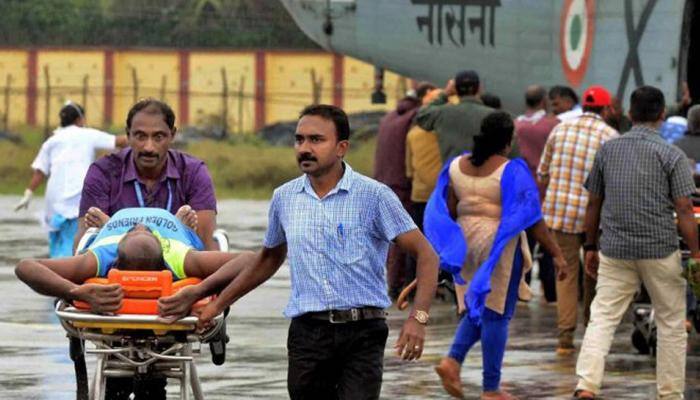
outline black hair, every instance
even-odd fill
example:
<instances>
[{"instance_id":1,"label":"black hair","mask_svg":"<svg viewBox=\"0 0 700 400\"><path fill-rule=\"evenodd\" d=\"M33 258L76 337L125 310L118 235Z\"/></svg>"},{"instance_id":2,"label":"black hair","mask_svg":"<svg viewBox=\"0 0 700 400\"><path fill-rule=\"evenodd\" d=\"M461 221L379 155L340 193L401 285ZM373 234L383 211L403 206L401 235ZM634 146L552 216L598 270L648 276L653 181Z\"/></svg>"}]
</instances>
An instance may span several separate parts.
<instances>
[{"instance_id":1,"label":"black hair","mask_svg":"<svg viewBox=\"0 0 700 400\"><path fill-rule=\"evenodd\" d=\"M583 106L582 107L582 111L585 112L591 112L600 115L605 108L604 106L597 106L585 105Z\"/></svg>"},{"instance_id":2,"label":"black hair","mask_svg":"<svg viewBox=\"0 0 700 400\"><path fill-rule=\"evenodd\" d=\"M508 113L501 111L495 111L485 117L481 124L481 130L479 134L474 137L474 145L470 160L471 164L476 167L483 165L489 158L505 149L512 141L514 129L514 124L512 118Z\"/></svg>"},{"instance_id":3,"label":"black hair","mask_svg":"<svg viewBox=\"0 0 700 400\"><path fill-rule=\"evenodd\" d=\"M299 119L305 116L318 116L324 119L332 121L334 124L336 129L336 133L338 141L349 140L350 132L349 124L347 115L341 108L330 105L320 104L318 105L310 105L304 108L299 115Z\"/></svg>"},{"instance_id":4,"label":"black hair","mask_svg":"<svg viewBox=\"0 0 700 400\"><path fill-rule=\"evenodd\" d=\"M579 98L575 92L572 88L567 86L557 85L549 89L548 97L552 100L557 97L568 98L575 104L579 104Z\"/></svg>"},{"instance_id":5,"label":"black hair","mask_svg":"<svg viewBox=\"0 0 700 400\"><path fill-rule=\"evenodd\" d=\"M528 89L525 94L525 102L528 108L533 108L539 105L544 99L547 94L546 90L541 86L537 86Z\"/></svg>"},{"instance_id":6,"label":"black hair","mask_svg":"<svg viewBox=\"0 0 700 400\"><path fill-rule=\"evenodd\" d=\"M502 106L501 99L497 96L493 94L489 93L485 93L481 95L481 99L482 103L488 107L498 110L500 110Z\"/></svg>"},{"instance_id":7,"label":"black hair","mask_svg":"<svg viewBox=\"0 0 700 400\"><path fill-rule=\"evenodd\" d=\"M126 124L127 134L129 132L133 118L137 113L142 112L152 115L162 115L165 122L170 129L173 130L175 126L175 115L171 107L166 102L151 98L147 98L140 100L132 106L127 115Z\"/></svg>"},{"instance_id":8,"label":"black hair","mask_svg":"<svg viewBox=\"0 0 700 400\"><path fill-rule=\"evenodd\" d=\"M694 105L689 108L687 115L688 127L688 133L695 135L700 135L700 105Z\"/></svg>"},{"instance_id":9,"label":"black hair","mask_svg":"<svg viewBox=\"0 0 700 400\"><path fill-rule=\"evenodd\" d=\"M59 113L61 127L66 127L75 124L76 121L84 117L85 113L83 107L78 104L69 101L62 107Z\"/></svg>"},{"instance_id":10,"label":"black hair","mask_svg":"<svg viewBox=\"0 0 700 400\"><path fill-rule=\"evenodd\" d=\"M123 270L153 270L155 271L165 269L165 263L163 255L163 251L160 242L155 236L151 236L151 243L142 240L135 243L130 243L131 239L127 234L119 243L117 249L117 257L116 268Z\"/></svg>"},{"instance_id":11,"label":"black hair","mask_svg":"<svg viewBox=\"0 0 700 400\"><path fill-rule=\"evenodd\" d=\"M632 92L630 99L630 109L629 111L632 121L637 123L652 122L656 122L661 118L665 108L665 101L663 93L657 88L650 86L641 86Z\"/></svg>"},{"instance_id":12,"label":"black hair","mask_svg":"<svg viewBox=\"0 0 700 400\"><path fill-rule=\"evenodd\" d=\"M455 85L455 89L459 97L468 96L473 96L478 93L480 82L470 81L469 82L465 82Z\"/></svg>"},{"instance_id":13,"label":"black hair","mask_svg":"<svg viewBox=\"0 0 700 400\"><path fill-rule=\"evenodd\" d=\"M427 93L436 88L433 84L426 82L422 82L417 85L415 90L416 92L416 96L420 101L424 98Z\"/></svg>"}]
</instances>

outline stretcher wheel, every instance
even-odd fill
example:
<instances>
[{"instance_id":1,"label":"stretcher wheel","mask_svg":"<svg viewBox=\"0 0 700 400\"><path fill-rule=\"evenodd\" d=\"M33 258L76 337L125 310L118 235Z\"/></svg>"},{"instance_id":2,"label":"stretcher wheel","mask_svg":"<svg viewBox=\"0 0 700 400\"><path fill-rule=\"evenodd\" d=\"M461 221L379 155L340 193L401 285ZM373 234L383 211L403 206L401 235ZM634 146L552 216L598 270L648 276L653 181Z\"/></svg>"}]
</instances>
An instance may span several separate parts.
<instances>
[{"instance_id":1,"label":"stretcher wheel","mask_svg":"<svg viewBox=\"0 0 700 400\"><path fill-rule=\"evenodd\" d=\"M222 321L222 325L218 332L211 340L209 344L211 354L212 358L212 362L216 365L223 365L225 361L226 357L226 345L229 341L229 338L226 332L226 326L225 321Z\"/></svg>"}]
</instances>

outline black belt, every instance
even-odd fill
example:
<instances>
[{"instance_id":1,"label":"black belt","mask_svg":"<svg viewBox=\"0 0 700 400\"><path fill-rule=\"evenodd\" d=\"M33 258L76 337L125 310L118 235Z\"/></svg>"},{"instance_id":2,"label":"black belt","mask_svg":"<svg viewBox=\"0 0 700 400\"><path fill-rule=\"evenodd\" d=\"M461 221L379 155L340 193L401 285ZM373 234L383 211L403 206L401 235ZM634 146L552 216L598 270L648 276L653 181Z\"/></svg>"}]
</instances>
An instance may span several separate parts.
<instances>
[{"instance_id":1,"label":"black belt","mask_svg":"<svg viewBox=\"0 0 700 400\"><path fill-rule=\"evenodd\" d=\"M373 307L365 307L361 308L354 308L346 310L332 310L316 312L311 312L303 314L301 317L310 319L327 321L331 323L345 323L363 320L380 319L386 319L386 313L384 309Z\"/></svg>"}]
</instances>

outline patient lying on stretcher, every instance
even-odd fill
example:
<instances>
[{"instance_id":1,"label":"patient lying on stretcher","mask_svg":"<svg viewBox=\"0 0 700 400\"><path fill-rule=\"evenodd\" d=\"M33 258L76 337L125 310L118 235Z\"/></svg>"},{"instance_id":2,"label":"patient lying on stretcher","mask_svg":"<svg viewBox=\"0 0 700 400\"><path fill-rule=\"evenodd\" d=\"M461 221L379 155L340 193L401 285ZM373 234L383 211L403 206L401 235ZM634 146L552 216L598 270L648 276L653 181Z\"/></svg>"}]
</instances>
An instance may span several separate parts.
<instances>
[{"instance_id":1,"label":"patient lying on stretcher","mask_svg":"<svg viewBox=\"0 0 700 400\"><path fill-rule=\"evenodd\" d=\"M55 259L26 259L19 262L15 270L16 276L38 293L71 301L78 300L89 304L94 313L113 313L121 307L123 292L119 284L106 285L102 284L84 283L87 279L95 277L106 277L110 269L131 270L170 270L175 281L189 277L203 279L201 283L183 288L174 296L163 297L158 300L159 315L166 322L174 321L189 314L190 307L199 299L213 294L224 288L244 267L254 261L255 255L251 252L232 253L213 251L201 251L203 244L191 228L184 224L183 220L191 226L195 223L188 212L179 213L177 217L162 209L154 208L129 208L118 211L110 218L105 220L100 232L81 254L71 257Z\"/></svg>"}]
</instances>

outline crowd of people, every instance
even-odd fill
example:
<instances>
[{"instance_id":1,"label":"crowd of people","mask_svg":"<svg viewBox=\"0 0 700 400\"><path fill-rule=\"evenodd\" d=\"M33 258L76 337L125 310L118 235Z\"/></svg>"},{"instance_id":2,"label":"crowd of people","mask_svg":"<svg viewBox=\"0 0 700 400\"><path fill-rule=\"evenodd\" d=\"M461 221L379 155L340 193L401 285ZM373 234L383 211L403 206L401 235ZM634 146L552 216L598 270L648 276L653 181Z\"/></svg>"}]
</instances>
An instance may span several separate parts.
<instances>
[{"instance_id":1,"label":"crowd of people","mask_svg":"<svg viewBox=\"0 0 700 400\"><path fill-rule=\"evenodd\" d=\"M376 160L384 160L374 177L390 186L397 178L410 178L416 190L405 184L400 189L412 195L406 209L423 222L424 232L439 255L443 269L453 273L460 320L452 347L436 368L446 391L457 398L464 397L459 372L467 352L479 339L483 344L483 399L512 399L511 395L500 389L500 375L508 329L518 299L528 301L532 253L539 242L538 268L544 302L557 304L557 354L564 356L575 353L574 337L578 322L580 297L586 330L577 365L578 382L575 398L593 398L600 393L605 360L614 331L642 283L649 291L659 325L657 376L659 398L683 398L685 369L671 366L672 360L684 360L687 330L685 290L677 239L679 230L694 259L700 256L691 196L695 194L696 161L700 159L700 105L690 107L690 99L686 94L680 104L666 108L664 96L658 89L648 86L638 88L631 96L629 116L624 114L621 104L605 87L595 85L586 89L580 98L571 87L531 85L524 92L525 113L514 118L500 110L500 100L492 94L483 94L477 71L461 71L440 90L425 90L428 84L419 84L412 98L413 124L399 109L386 115L380 124ZM410 280L412 263L401 264L405 273L389 273L389 290L393 295ZM681 125L684 134L674 147L663 133L676 127L668 124ZM399 161L389 167L390 153L405 157L405 169ZM386 171L391 171L395 180L387 179ZM397 132L399 118L404 134ZM401 267L389 264L390 271Z\"/></svg>"},{"instance_id":2,"label":"crowd of people","mask_svg":"<svg viewBox=\"0 0 700 400\"><path fill-rule=\"evenodd\" d=\"M544 301L557 306L556 353L565 356L575 352L574 334L578 325L579 293L583 293L585 334L577 360L575 398L593 398L600 393L606 357L614 330L641 283L650 294L658 322L657 390L660 399L682 399L686 372L677 360L685 360L685 287L676 232L680 232L694 259L700 259L691 195L695 194L694 172L700 157L700 105L685 111L688 134L673 147L661 134L667 112L663 93L650 85L637 88L630 97L629 120L606 88L592 85L580 97L568 86L529 86L524 93L525 113L515 118L502 110L499 97L484 93L477 71L461 71L441 89L422 83L382 119L378 131L374 179L358 174L344 159L351 139L348 118L342 108L314 104L302 110L296 127L294 151L302 175L278 187L272 196L267 230L260 252L218 253L212 236L216 223L216 198L206 163L171 147L176 133L175 114L167 104L150 98L136 102L126 117L126 136L118 138L84 128L84 110L72 103L62 109L62 127L44 144L33 166L34 176L17 209L26 208L34 189L48 176L48 220L72 221L55 242L66 248L66 236L76 239L58 258L21 260L16 269L17 276L40 294L87 302L96 313L116 311L124 295L119 286L82 285L89 276L105 276L110 269L167 269L177 278L202 277L202 283L159 300L160 317L171 322L187 315L196 301L215 292L219 295L200 312L198 328L207 328L214 317L272 276L287 258L291 274L291 295L284 313L291 321L287 342L289 367L287 385L291 399L378 399L388 330L385 310L405 286L417 281L413 305L394 346L398 356L410 361L421 357L440 267L454 283L460 320L451 347L435 368L447 393L464 398L459 370L470 349L481 340L483 364L483 399L515 399L500 386L509 325L519 300L531 299L530 272L536 247L542 254L537 263ZM107 398L165 398L166 379L157 375L136 385L130 378L107 378ZM98 238L82 253L71 257L79 239L88 227L101 228ZM79 142L85 157L80 163L64 155ZM115 145L128 147L94 161L94 149L113 149ZM56 197L71 205L58 210ZM70 170L72 184L65 183Z\"/></svg>"}]
</instances>

